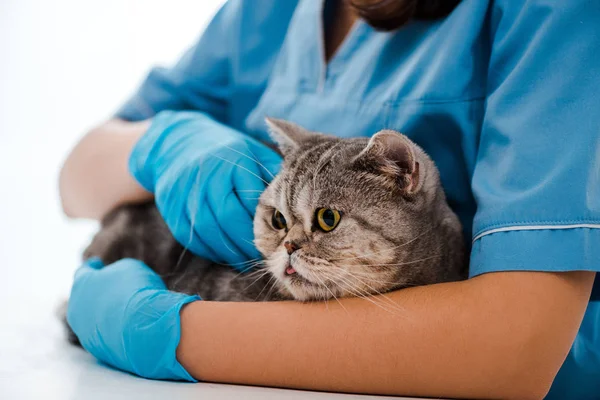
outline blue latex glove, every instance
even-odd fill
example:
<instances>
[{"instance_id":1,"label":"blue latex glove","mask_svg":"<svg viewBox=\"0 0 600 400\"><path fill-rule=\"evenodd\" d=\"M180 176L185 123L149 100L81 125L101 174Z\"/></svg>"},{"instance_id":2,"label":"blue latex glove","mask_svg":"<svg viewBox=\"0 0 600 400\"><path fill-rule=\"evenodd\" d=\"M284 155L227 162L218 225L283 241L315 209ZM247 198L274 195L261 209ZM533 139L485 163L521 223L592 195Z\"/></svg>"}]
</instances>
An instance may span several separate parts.
<instances>
[{"instance_id":1,"label":"blue latex glove","mask_svg":"<svg viewBox=\"0 0 600 400\"><path fill-rule=\"evenodd\" d=\"M176 351L180 338L180 309L186 304L201 298L168 291L160 277L140 260L124 259L104 268L100 259L91 259L78 269L75 276L67 311L67 320L84 348L97 358L110 365L146 378L195 381L179 363L176 358Z\"/></svg>"},{"instance_id":2,"label":"blue latex glove","mask_svg":"<svg viewBox=\"0 0 600 400\"><path fill-rule=\"evenodd\" d=\"M129 167L132 174L144 188L154 193L157 206L175 238L183 245L199 256L218 262L240 267L250 259L258 258L259 254L253 243L253 218L260 194L279 169L281 158L276 152L251 137L215 121L205 114L197 112L181 112L163 111L155 116L150 127L134 148L130 157Z\"/></svg>"}]
</instances>

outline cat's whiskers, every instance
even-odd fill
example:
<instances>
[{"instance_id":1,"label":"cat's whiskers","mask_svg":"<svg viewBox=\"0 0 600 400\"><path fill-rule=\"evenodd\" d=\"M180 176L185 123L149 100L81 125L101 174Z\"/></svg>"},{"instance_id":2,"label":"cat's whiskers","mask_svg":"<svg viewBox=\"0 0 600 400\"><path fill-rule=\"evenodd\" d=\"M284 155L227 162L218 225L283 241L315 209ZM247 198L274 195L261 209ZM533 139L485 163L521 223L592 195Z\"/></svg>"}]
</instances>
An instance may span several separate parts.
<instances>
[{"instance_id":1,"label":"cat's whiskers","mask_svg":"<svg viewBox=\"0 0 600 400\"><path fill-rule=\"evenodd\" d=\"M230 281L232 282L237 279L241 277L247 278L259 274L263 273L267 274L269 269L265 268L265 263L263 260L261 260L250 262L243 270L241 270L232 277ZM249 272L248 271L253 269L257 269Z\"/></svg>"},{"instance_id":2,"label":"cat's whiskers","mask_svg":"<svg viewBox=\"0 0 600 400\"><path fill-rule=\"evenodd\" d=\"M326 284L319 276L318 278L318 274L311 274L311 277L313 277L317 279L321 285L325 288L344 310L348 315L349 313L347 309L346 309L342 303L335 295Z\"/></svg>"},{"instance_id":3,"label":"cat's whiskers","mask_svg":"<svg viewBox=\"0 0 600 400\"><path fill-rule=\"evenodd\" d=\"M379 255L385 252L389 252L408 245L414 242L429 232L434 228L430 228L413 238L406 242L399 245L376 252L372 253L366 253L362 255L354 257L350 257L336 258L326 259L326 261L343 261L357 259L365 259L365 257L370 257Z\"/></svg>"},{"instance_id":4,"label":"cat's whiskers","mask_svg":"<svg viewBox=\"0 0 600 400\"><path fill-rule=\"evenodd\" d=\"M440 255L435 255L415 260L407 261L408 262L394 263L375 263L372 265L373 267L386 266L401 266L413 264L433 259L442 257L441 253ZM337 264L337 263L334 265L341 267L351 267L356 265L354 264Z\"/></svg>"},{"instance_id":5,"label":"cat's whiskers","mask_svg":"<svg viewBox=\"0 0 600 400\"><path fill-rule=\"evenodd\" d=\"M329 274L329 279L335 280L338 285L340 281L347 284L356 290L366 295L370 295L377 294L384 296L387 301L390 301L392 306L396 307L396 304L386 297L378 290L372 287L348 271L339 269L333 270L323 271L325 275ZM356 283L360 283L364 286L367 286L372 292L371 294L364 289L359 287Z\"/></svg>"},{"instance_id":6,"label":"cat's whiskers","mask_svg":"<svg viewBox=\"0 0 600 400\"><path fill-rule=\"evenodd\" d=\"M381 299L383 299L389 303L393 308L404 311L399 305L389 298L386 294L375 288L370 285L364 281L358 276L351 271L344 269L336 269L336 271L341 272L351 277L362 284L366 286L374 293L370 293L379 295Z\"/></svg>"},{"instance_id":7,"label":"cat's whiskers","mask_svg":"<svg viewBox=\"0 0 600 400\"><path fill-rule=\"evenodd\" d=\"M256 276L254 275L263 274L269 271L265 268L260 268L250 272L245 272L249 269L258 267L261 264L252 264L254 265L250 265L248 269L239 272L234 275L231 279L232 281L241 277L247 278Z\"/></svg>"},{"instance_id":8,"label":"cat's whiskers","mask_svg":"<svg viewBox=\"0 0 600 400\"><path fill-rule=\"evenodd\" d=\"M268 274L268 270L265 271L265 272L261 274L243 289L246 290L248 289L255 284L265 276ZM264 287L263 285L263 289L264 291ZM261 292L262 294L262 289Z\"/></svg>"},{"instance_id":9,"label":"cat's whiskers","mask_svg":"<svg viewBox=\"0 0 600 400\"><path fill-rule=\"evenodd\" d=\"M237 256L239 256L239 253L237 252L229 246L225 240L221 229L218 229L220 239L222 243L229 251Z\"/></svg>"},{"instance_id":10,"label":"cat's whiskers","mask_svg":"<svg viewBox=\"0 0 600 400\"><path fill-rule=\"evenodd\" d=\"M174 269L176 271L179 267L189 247L193 240L194 232L194 228L196 216L199 204L197 202L193 208L193 209L197 211L190 216L190 230L189 235L188 242L183 245L183 248ZM195 193L192 195L193 201L198 202L200 197L197 192L198 192L200 185L200 178L201 174L196 174L195 180L192 191ZM183 214L179 214L180 221L183 217L184 219Z\"/></svg>"},{"instance_id":11,"label":"cat's whiskers","mask_svg":"<svg viewBox=\"0 0 600 400\"><path fill-rule=\"evenodd\" d=\"M275 283L277 282L275 275L272 275L271 277L256 297L255 300L258 299L266 288L269 287L269 290L265 296L266 299L270 299L273 291L274 291L276 287Z\"/></svg>"},{"instance_id":12,"label":"cat's whiskers","mask_svg":"<svg viewBox=\"0 0 600 400\"><path fill-rule=\"evenodd\" d=\"M382 280L380 276L373 276L374 274L373 272L363 271L354 271L351 273L356 274L356 275L366 279L371 282L379 283L383 284L394 285L398 283L399 282L395 281ZM337 267L341 267L343 265L338 264L334 264L336 268ZM356 266L354 265L347 265L350 266Z\"/></svg>"},{"instance_id":13,"label":"cat's whiskers","mask_svg":"<svg viewBox=\"0 0 600 400\"><path fill-rule=\"evenodd\" d=\"M240 238L247 243L253 245L251 246L255 246L254 241L251 241L244 238Z\"/></svg>"},{"instance_id":14,"label":"cat's whiskers","mask_svg":"<svg viewBox=\"0 0 600 400\"><path fill-rule=\"evenodd\" d=\"M183 248L179 256L174 268L174 271L177 271L183 260L187 251L187 247L183 247Z\"/></svg>"},{"instance_id":15,"label":"cat's whiskers","mask_svg":"<svg viewBox=\"0 0 600 400\"><path fill-rule=\"evenodd\" d=\"M366 300L385 311L393 315L394 315L394 311L404 311L399 309L394 310L389 308L387 304L382 304L374 299L378 299L377 298L357 287L356 285L340 276L337 277L337 278L341 288L351 294L358 298Z\"/></svg>"},{"instance_id":16,"label":"cat's whiskers","mask_svg":"<svg viewBox=\"0 0 600 400\"><path fill-rule=\"evenodd\" d=\"M356 297L367 301L380 308L390 314L396 316L400 315L405 316L404 310L396 306L397 305L392 306L387 303L382 301L379 297L358 288L350 283L347 283L347 286L343 286L344 289Z\"/></svg>"},{"instance_id":17,"label":"cat's whiskers","mask_svg":"<svg viewBox=\"0 0 600 400\"><path fill-rule=\"evenodd\" d=\"M231 263L227 265L232 266L243 266L247 264L250 264L259 262L263 262L265 261L258 257L246 261L235 263Z\"/></svg>"},{"instance_id":18,"label":"cat's whiskers","mask_svg":"<svg viewBox=\"0 0 600 400\"><path fill-rule=\"evenodd\" d=\"M268 173L271 177L273 180L275 176L260 162L256 156L250 149L248 146L246 146L248 151L252 154L253 158L247 155L242 152L235 149L229 146L225 146L226 148L239 154L255 162Z\"/></svg>"},{"instance_id":19,"label":"cat's whiskers","mask_svg":"<svg viewBox=\"0 0 600 400\"><path fill-rule=\"evenodd\" d=\"M383 293L367 284L357 277L355 276L349 271L341 269L331 270L322 269L321 272L328 276L329 279L333 281L340 281L348 285L348 287L343 287L347 290L351 288L354 290L350 291L354 294L358 293L364 296L359 296L375 304L377 300L385 299L389 304L385 304L390 307L396 311L403 312L406 311L400 307ZM370 293L360 288L348 278L342 275L342 273L349 275L357 281L368 287L375 293ZM379 295L379 297L372 297L373 294ZM379 304L378 305L383 308L383 305ZM390 310L386 308L386 312Z\"/></svg>"},{"instance_id":20,"label":"cat's whiskers","mask_svg":"<svg viewBox=\"0 0 600 400\"><path fill-rule=\"evenodd\" d=\"M274 278L274 276L271 276L267 281L265 285L263 286L261 290L256 296L253 300L254 301L258 301L258 300L265 289L270 285Z\"/></svg>"},{"instance_id":21,"label":"cat's whiskers","mask_svg":"<svg viewBox=\"0 0 600 400\"><path fill-rule=\"evenodd\" d=\"M254 176L264 182L267 187L270 183L264 179L262 177L251 171L245 167L232 161L217 155L213 154L212 156L235 166L244 170L250 174Z\"/></svg>"},{"instance_id":22,"label":"cat's whiskers","mask_svg":"<svg viewBox=\"0 0 600 400\"><path fill-rule=\"evenodd\" d=\"M275 284L278 280L275 274L272 273L267 264L265 260L261 260L260 264L262 264L263 268L257 271L256 271L249 274L254 274L264 272L256 279L258 280L262 278L267 274L271 274L271 276L267 282L261 290L257 296L256 299L260 298L260 296L266 288L270 286L269 292L267 293L266 298L270 298L270 296L275 287ZM281 253L273 260L277 262L282 261L281 259L285 257Z\"/></svg>"}]
</instances>

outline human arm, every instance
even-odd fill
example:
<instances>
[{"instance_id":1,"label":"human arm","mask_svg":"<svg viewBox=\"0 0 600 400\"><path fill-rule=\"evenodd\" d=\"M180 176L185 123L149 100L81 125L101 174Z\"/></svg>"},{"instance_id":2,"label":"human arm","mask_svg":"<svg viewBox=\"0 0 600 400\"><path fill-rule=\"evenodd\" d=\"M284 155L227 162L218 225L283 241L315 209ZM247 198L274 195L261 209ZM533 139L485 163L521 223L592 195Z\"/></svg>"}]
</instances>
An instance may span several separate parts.
<instances>
[{"instance_id":1,"label":"human arm","mask_svg":"<svg viewBox=\"0 0 600 400\"><path fill-rule=\"evenodd\" d=\"M483 275L470 280L408 289L373 298L379 306L363 299L344 299L338 302L306 304L290 302L262 303L227 303L199 302L188 305L181 313L182 333L177 352L178 359L188 372L199 380L332 391L458 398L539 399L547 392L574 339L587 304L594 276L592 272L549 273L508 272Z\"/></svg>"},{"instance_id":2,"label":"human arm","mask_svg":"<svg viewBox=\"0 0 600 400\"><path fill-rule=\"evenodd\" d=\"M93 129L83 137L71 152L64 163L60 173L59 182L59 188L63 211L70 217L100 219L111 210L121 204L143 202L152 198L152 194L139 185L128 171L128 161L133 146L146 131L150 121L130 122L117 119L112 119Z\"/></svg>"},{"instance_id":3,"label":"human arm","mask_svg":"<svg viewBox=\"0 0 600 400\"><path fill-rule=\"evenodd\" d=\"M159 276L138 260L123 260L104 268L95 260L83 266L76 274L69 304L68 321L84 347L99 359L113 366L148 378L193 380L192 376L200 380L333 391L469 398L542 399L566 355L580 323L594 277L594 272L549 273L515 272L486 274L467 281L411 288L368 299L350 298L336 302L307 304L298 302L246 303L198 302L196 298L166 290ZM577 361L594 359L580 353Z\"/></svg>"}]
</instances>

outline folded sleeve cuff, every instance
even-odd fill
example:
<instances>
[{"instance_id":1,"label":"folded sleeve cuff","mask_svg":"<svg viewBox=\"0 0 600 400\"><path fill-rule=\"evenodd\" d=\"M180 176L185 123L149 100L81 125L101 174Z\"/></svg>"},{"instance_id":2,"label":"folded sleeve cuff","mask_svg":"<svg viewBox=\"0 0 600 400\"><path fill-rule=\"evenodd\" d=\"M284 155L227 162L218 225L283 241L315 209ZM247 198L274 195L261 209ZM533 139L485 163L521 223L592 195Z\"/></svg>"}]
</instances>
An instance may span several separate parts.
<instances>
[{"instance_id":1,"label":"folded sleeve cuff","mask_svg":"<svg viewBox=\"0 0 600 400\"><path fill-rule=\"evenodd\" d=\"M126 361L122 369L129 370L137 375L151 379L179 380L197 382L197 380L189 374L176 358L176 353L181 337L181 324L180 313L182 308L189 303L202 300L199 296L194 296L162 290L156 290L150 295L144 294L150 297L144 297L143 302L144 307L136 311L123 335L123 344L126 351Z\"/></svg>"},{"instance_id":2,"label":"folded sleeve cuff","mask_svg":"<svg viewBox=\"0 0 600 400\"><path fill-rule=\"evenodd\" d=\"M140 121L148 119L154 116L157 112L139 95L137 94L131 98L124 104L122 106L115 114L114 117L120 119L127 121Z\"/></svg>"},{"instance_id":3,"label":"folded sleeve cuff","mask_svg":"<svg viewBox=\"0 0 600 400\"><path fill-rule=\"evenodd\" d=\"M476 237L473 244L470 261L470 278L488 272L511 271L530 271L563 272L580 270L600 272L600 223L594 224L526 226L507 227L486 231Z\"/></svg>"}]
</instances>

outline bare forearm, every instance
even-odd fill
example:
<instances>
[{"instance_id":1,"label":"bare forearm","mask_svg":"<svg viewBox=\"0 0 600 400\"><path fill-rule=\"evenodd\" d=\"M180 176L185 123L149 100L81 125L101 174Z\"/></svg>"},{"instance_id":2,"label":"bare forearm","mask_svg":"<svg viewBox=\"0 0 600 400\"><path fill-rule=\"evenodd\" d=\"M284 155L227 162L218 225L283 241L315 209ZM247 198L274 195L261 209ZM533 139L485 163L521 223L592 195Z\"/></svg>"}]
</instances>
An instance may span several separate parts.
<instances>
[{"instance_id":1,"label":"bare forearm","mask_svg":"<svg viewBox=\"0 0 600 400\"><path fill-rule=\"evenodd\" d=\"M61 171L59 182L60 195L64 212L71 217L99 219L116 206L120 204L131 202L139 202L151 199L151 195L138 184L129 173L127 166L129 155L134 145L147 129L149 125L148 121L134 123L116 120L111 120L88 133L75 147L65 162Z\"/></svg>"},{"instance_id":2,"label":"bare forearm","mask_svg":"<svg viewBox=\"0 0 600 400\"><path fill-rule=\"evenodd\" d=\"M178 358L193 375L201 380L334 391L464 398L535 398L543 396L567 353L581 320L594 274L576 273L568 278L559 274L523 273L489 274L469 281L409 289L373 298L379 305L360 299L345 299L340 302L305 304L292 302L260 303L223 303L195 302L182 311L182 337L178 350ZM556 299L557 290L564 294Z\"/></svg>"}]
</instances>

